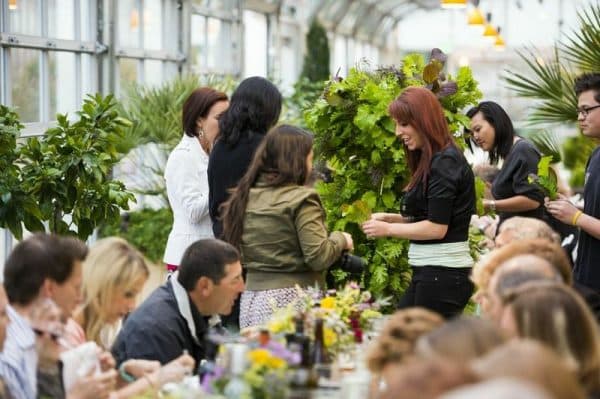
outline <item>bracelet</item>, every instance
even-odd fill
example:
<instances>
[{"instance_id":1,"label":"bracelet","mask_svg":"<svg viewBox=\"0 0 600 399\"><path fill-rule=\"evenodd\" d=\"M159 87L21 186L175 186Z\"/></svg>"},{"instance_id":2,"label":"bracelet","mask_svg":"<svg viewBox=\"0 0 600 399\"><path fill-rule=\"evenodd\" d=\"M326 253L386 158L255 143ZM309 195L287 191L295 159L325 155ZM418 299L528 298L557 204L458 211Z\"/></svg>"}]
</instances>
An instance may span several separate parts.
<instances>
[{"instance_id":1,"label":"bracelet","mask_svg":"<svg viewBox=\"0 0 600 399\"><path fill-rule=\"evenodd\" d=\"M572 225L575 226L577 225L577 222L580 217L583 213L581 210L578 210L574 215L571 222Z\"/></svg>"},{"instance_id":2,"label":"bracelet","mask_svg":"<svg viewBox=\"0 0 600 399\"><path fill-rule=\"evenodd\" d=\"M489 203L489 209L493 212L497 211L496 210L496 202L495 200L491 200Z\"/></svg>"},{"instance_id":3,"label":"bracelet","mask_svg":"<svg viewBox=\"0 0 600 399\"><path fill-rule=\"evenodd\" d=\"M130 383L136 380L136 378L132 375L126 371L125 367L127 362L122 362L118 369L118 371L120 376L125 382Z\"/></svg>"}]
</instances>

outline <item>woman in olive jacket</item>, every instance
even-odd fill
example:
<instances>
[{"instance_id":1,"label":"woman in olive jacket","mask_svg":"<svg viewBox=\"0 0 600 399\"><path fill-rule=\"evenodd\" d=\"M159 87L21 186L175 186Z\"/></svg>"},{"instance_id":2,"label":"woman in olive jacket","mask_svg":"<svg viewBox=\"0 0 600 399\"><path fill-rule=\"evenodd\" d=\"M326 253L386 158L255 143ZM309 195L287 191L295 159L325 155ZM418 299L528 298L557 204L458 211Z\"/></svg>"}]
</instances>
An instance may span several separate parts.
<instances>
[{"instance_id":1,"label":"woman in olive jacket","mask_svg":"<svg viewBox=\"0 0 600 399\"><path fill-rule=\"evenodd\" d=\"M318 285L325 288L325 272L341 255L343 250L352 250L353 244L351 236L343 232L334 232L328 235L324 222L324 211L318 195L314 189L306 185L312 171L312 137L307 131L288 125L281 125L271 130L258 148L248 171L224 206L223 219L223 238L241 250L243 266L247 272L246 289L241 298L240 328L259 325L269 319L274 307L284 307L298 296L297 285L303 288Z\"/></svg>"}]
</instances>

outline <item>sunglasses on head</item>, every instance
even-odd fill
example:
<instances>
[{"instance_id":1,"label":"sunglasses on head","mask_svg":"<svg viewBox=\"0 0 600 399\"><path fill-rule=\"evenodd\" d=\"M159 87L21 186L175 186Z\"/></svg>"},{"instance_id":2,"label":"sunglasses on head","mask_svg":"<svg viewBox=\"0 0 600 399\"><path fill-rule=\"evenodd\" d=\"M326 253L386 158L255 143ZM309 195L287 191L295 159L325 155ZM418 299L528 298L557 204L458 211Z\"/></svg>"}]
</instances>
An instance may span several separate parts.
<instances>
[{"instance_id":1,"label":"sunglasses on head","mask_svg":"<svg viewBox=\"0 0 600 399\"><path fill-rule=\"evenodd\" d=\"M61 332L53 331L48 331L36 328L32 328L33 332L38 336L42 337L46 334L48 334L53 341L57 341L62 337L62 333Z\"/></svg>"}]
</instances>

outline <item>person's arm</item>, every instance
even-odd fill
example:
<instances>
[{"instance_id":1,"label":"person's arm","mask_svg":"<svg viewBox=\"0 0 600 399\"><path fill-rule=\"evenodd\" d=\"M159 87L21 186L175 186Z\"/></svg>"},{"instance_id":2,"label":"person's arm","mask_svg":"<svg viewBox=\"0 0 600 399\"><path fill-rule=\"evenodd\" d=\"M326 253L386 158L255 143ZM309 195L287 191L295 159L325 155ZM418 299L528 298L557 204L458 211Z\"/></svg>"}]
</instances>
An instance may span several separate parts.
<instances>
[{"instance_id":1,"label":"person's arm","mask_svg":"<svg viewBox=\"0 0 600 399\"><path fill-rule=\"evenodd\" d=\"M402 238L412 240L434 240L444 238L448 229L448 225L435 223L428 220L425 220L413 223L389 223L371 219L362 225L363 230L367 236L371 238L384 237L389 237Z\"/></svg>"},{"instance_id":2,"label":"person's arm","mask_svg":"<svg viewBox=\"0 0 600 399\"><path fill-rule=\"evenodd\" d=\"M411 218L403 216L403 215L395 213L374 213L371 215L371 219L383 221L389 223L409 223L411 222Z\"/></svg>"},{"instance_id":3,"label":"person's arm","mask_svg":"<svg viewBox=\"0 0 600 399\"><path fill-rule=\"evenodd\" d=\"M352 244L342 232L332 232L329 236L324 222L323 209L320 201L316 192L306 198L301 205L296 214L295 223L298 239L304 258L305 264L313 270L318 271L325 270L339 258L344 249L351 249Z\"/></svg>"},{"instance_id":4,"label":"person's arm","mask_svg":"<svg viewBox=\"0 0 600 399\"><path fill-rule=\"evenodd\" d=\"M149 391L156 392L165 384L169 382L179 382L187 375L191 375L193 371L195 362L193 358L187 354L183 354L159 369L152 372L144 374L133 382L113 393L110 399L124 399L134 397Z\"/></svg>"},{"instance_id":5,"label":"person's arm","mask_svg":"<svg viewBox=\"0 0 600 399\"><path fill-rule=\"evenodd\" d=\"M519 195L508 198L497 200L493 200L483 199L483 205L486 211L507 212L523 212L536 209L540 206L539 202L528 197L523 195Z\"/></svg>"}]
</instances>

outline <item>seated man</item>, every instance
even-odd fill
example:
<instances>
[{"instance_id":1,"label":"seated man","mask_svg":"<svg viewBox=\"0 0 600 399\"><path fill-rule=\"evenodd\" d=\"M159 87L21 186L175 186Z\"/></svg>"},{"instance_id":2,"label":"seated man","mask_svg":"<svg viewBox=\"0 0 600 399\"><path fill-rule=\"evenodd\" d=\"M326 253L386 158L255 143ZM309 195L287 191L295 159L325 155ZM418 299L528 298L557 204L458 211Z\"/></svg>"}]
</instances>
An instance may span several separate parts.
<instances>
[{"instance_id":1,"label":"seated man","mask_svg":"<svg viewBox=\"0 0 600 399\"><path fill-rule=\"evenodd\" d=\"M32 315L46 299L52 299L60 306L72 310L80 300L81 261L87 256L87 246L79 240L71 237L62 237L41 233L37 233L20 242L12 251L4 266L4 285L10 305L6 309L10 322L7 329L7 336L0 361L0 374L3 378L12 397L16 399L37 397L37 372L38 358L35 335L32 329Z\"/></svg>"},{"instance_id":2,"label":"seated man","mask_svg":"<svg viewBox=\"0 0 600 399\"><path fill-rule=\"evenodd\" d=\"M178 270L165 284L155 290L127 319L115 342L112 351L118 365L128 359L142 359L157 360L164 364L180 356L185 350L199 363L205 356L204 337L209 327L208 319L214 315L230 313L235 300L244 289L244 284L239 252L231 245L222 241L213 239L204 239L194 243L185 251Z\"/></svg>"}]
</instances>

